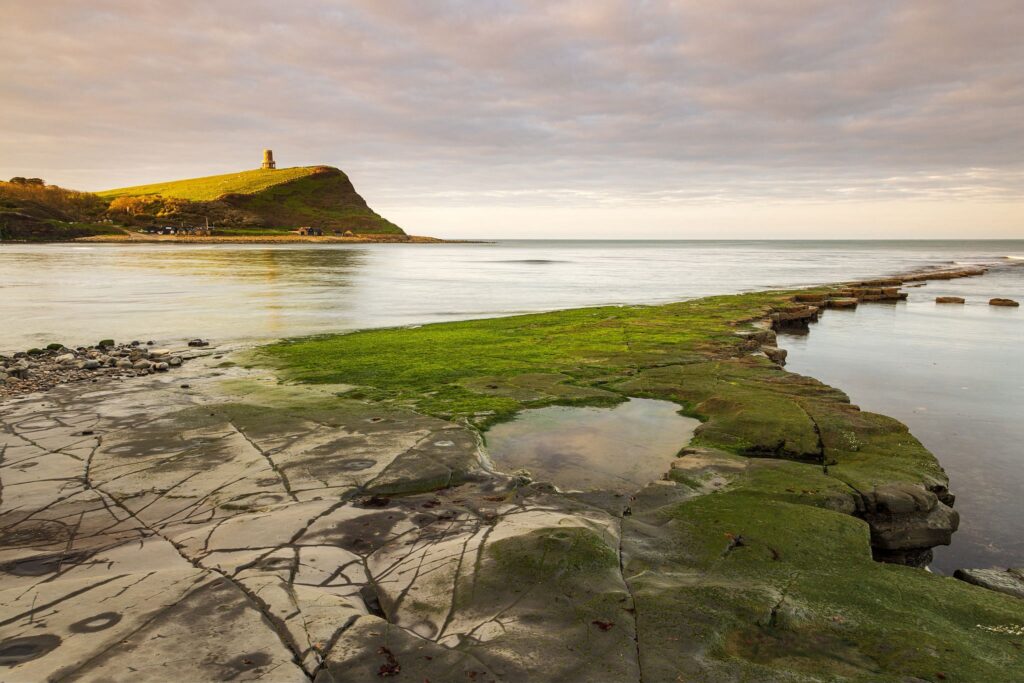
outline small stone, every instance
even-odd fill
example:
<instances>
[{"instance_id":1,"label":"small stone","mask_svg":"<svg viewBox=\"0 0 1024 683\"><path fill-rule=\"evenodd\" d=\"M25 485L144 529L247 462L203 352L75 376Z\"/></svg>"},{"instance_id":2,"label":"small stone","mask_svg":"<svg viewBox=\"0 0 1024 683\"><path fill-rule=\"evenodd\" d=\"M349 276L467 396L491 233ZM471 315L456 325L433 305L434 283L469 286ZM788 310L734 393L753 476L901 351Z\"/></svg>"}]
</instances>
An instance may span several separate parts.
<instances>
[{"instance_id":1,"label":"small stone","mask_svg":"<svg viewBox=\"0 0 1024 683\"><path fill-rule=\"evenodd\" d=\"M76 356L72 353L67 353L58 356L55 358L55 362L61 364L71 363L71 362L75 361Z\"/></svg>"},{"instance_id":2,"label":"small stone","mask_svg":"<svg viewBox=\"0 0 1024 683\"><path fill-rule=\"evenodd\" d=\"M99 368L101 364L99 360L93 359L88 359L82 362L78 365L82 369L93 370Z\"/></svg>"},{"instance_id":3,"label":"small stone","mask_svg":"<svg viewBox=\"0 0 1024 683\"><path fill-rule=\"evenodd\" d=\"M209 345L209 342L198 338L189 341L187 346L194 347L204 347Z\"/></svg>"},{"instance_id":4,"label":"small stone","mask_svg":"<svg viewBox=\"0 0 1024 683\"><path fill-rule=\"evenodd\" d=\"M993 306L1010 307L1018 307L1020 303L1012 299L1004 298L994 298L989 300L989 304Z\"/></svg>"},{"instance_id":5,"label":"small stone","mask_svg":"<svg viewBox=\"0 0 1024 683\"><path fill-rule=\"evenodd\" d=\"M97 348L111 348L115 346L114 340L110 339L104 339L97 343Z\"/></svg>"},{"instance_id":6,"label":"small stone","mask_svg":"<svg viewBox=\"0 0 1024 683\"><path fill-rule=\"evenodd\" d=\"M165 356L170 354L170 349L160 348L158 349L149 349L149 355L155 357Z\"/></svg>"},{"instance_id":7,"label":"small stone","mask_svg":"<svg viewBox=\"0 0 1024 683\"><path fill-rule=\"evenodd\" d=\"M120 360L116 361L116 368L132 368L133 366L132 361L125 359Z\"/></svg>"},{"instance_id":8,"label":"small stone","mask_svg":"<svg viewBox=\"0 0 1024 683\"><path fill-rule=\"evenodd\" d=\"M965 299L961 297L951 296L940 296L935 299L935 303L946 304L965 304Z\"/></svg>"},{"instance_id":9,"label":"small stone","mask_svg":"<svg viewBox=\"0 0 1024 683\"><path fill-rule=\"evenodd\" d=\"M164 362L158 362L153 365L153 369L160 372L167 371L169 367L168 363Z\"/></svg>"},{"instance_id":10,"label":"small stone","mask_svg":"<svg viewBox=\"0 0 1024 683\"><path fill-rule=\"evenodd\" d=\"M780 365L784 365L788 354L787 350L772 346L762 346L761 350L771 361Z\"/></svg>"},{"instance_id":11,"label":"small stone","mask_svg":"<svg viewBox=\"0 0 1024 683\"><path fill-rule=\"evenodd\" d=\"M168 359L168 364L172 367L177 367L182 365L183 359L179 356L173 356Z\"/></svg>"},{"instance_id":12,"label":"small stone","mask_svg":"<svg viewBox=\"0 0 1024 683\"><path fill-rule=\"evenodd\" d=\"M152 364L149 360L139 360L132 365L133 369L138 370L148 370L151 368Z\"/></svg>"}]
</instances>

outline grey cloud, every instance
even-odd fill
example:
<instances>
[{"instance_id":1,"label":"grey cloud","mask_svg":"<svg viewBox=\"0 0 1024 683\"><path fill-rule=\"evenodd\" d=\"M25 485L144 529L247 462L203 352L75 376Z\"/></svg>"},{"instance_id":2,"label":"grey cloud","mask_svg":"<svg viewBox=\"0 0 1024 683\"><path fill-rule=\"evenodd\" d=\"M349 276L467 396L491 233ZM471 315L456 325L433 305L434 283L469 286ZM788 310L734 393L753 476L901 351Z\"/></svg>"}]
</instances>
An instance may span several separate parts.
<instances>
[{"instance_id":1,"label":"grey cloud","mask_svg":"<svg viewBox=\"0 0 1024 683\"><path fill-rule=\"evenodd\" d=\"M427 204L680 202L761 199L827 200L907 198L1020 199L1024 183L1024 7L1018 0L869 2L843 3L796 0L697 2L317 2L76 2L6 3L0 40L0 175L33 174L87 188L251 166L260 147L272 145L283 162L338 164L389 201Z\"/></svg>"}]
</instances>

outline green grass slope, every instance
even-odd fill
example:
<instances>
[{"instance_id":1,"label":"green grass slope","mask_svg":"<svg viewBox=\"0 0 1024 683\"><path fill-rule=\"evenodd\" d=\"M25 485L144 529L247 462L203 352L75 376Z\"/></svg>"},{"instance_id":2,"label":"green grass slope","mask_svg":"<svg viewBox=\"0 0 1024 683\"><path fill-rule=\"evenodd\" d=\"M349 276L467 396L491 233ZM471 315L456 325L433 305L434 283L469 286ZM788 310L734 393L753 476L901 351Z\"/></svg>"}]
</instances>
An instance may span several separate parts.
<instances>
[{"instance_id":1,"label":"green grass slope","mask_svg":"<svg viewBox=\"0 0 1024 683\"><path fill-rule=\"evenodd\" d=\"M351 231L358 234L404 234L402 229L374 212L357 192L346 174L336 168L325 166L314 166L266 170L259 170L113 189L97 193L102 198L111 201L113 210L136 198L159 199L160 207L146 209L173 220L180 217L187 222L207 218L221 226L233 229L295 228L301 226L312 226L330 232Z\"/></svg>"},{"instance_id":2,"label":"green grass slope","mask_svg":"<svg viewBox=\"0 0 1024 683\"><path fill-rule=\"evenodd\" d=\"M256 170L128 187L99 192L98 195L107 199L153 195L195 201L211 201L230 194L254 194L275 186L312 175L321 167L296 167L274 170Z\"/></svg>"}]
</instances>

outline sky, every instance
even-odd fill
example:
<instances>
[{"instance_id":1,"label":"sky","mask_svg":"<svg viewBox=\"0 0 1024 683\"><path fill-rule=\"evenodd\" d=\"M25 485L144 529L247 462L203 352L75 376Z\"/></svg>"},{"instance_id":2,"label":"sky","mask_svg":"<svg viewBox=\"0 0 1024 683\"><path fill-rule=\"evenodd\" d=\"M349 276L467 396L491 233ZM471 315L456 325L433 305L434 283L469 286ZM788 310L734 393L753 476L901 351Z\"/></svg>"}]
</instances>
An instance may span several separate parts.
<instances>
[{"instance_id":1,"label":"sky","mask_svg":"<svg viewBox=\"0 0 1024 683\"><path fill-rule=\"evenodd\" d=\"M1020 0L819 2L812 0L635 2L300 0L136 1L0 0L0 178L35 175L60 186L94 190L258 167L262 148L273 148L279 166L326 164L343 168L372 207L411 233L447 237L624 238L1024 238L1024 4Z\"/></svg>"}]
</instances>

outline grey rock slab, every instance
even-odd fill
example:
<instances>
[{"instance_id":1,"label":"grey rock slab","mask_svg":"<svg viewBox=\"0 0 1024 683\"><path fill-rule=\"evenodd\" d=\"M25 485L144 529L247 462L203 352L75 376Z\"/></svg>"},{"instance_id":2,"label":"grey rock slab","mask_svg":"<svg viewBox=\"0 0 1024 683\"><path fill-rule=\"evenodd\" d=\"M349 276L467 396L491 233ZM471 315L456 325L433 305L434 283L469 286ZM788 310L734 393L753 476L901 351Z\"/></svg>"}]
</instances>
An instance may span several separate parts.
<instances>
[{"instance_id":1,"label":"grey rock slab","mask_svg":"<svg viewBox=\"0 0 1024 683\"><path fill-rule=\"evenodd\" d=\"M618 521L613 516L540 487L517 488L516 480L486 471L475 430L399 408L369 405L335 396L336 388L295 389L239 368L216 368L214 358L195 358L187 367L188 392L179 387L183 378L160 375L61 386L6 401L0 414L0 638L20 659L3 672L11 680L120 680L128 670L133 680L374 680L393 663L397 680L630 680L638 678L631 599L618 567Z\"/></svg>"},{"instance_id":2,"label":"grey rock slab","mask_svg":"<svg viewBox=\"0 0 1024 683\"><path fill-rule=\"evenodd\" d=\"M1024 598L1024 568L1012 568L1008 569L958 569L954 574L955 578L985 588L1019 598Z\"/></svg>"}]
</instances>

